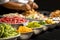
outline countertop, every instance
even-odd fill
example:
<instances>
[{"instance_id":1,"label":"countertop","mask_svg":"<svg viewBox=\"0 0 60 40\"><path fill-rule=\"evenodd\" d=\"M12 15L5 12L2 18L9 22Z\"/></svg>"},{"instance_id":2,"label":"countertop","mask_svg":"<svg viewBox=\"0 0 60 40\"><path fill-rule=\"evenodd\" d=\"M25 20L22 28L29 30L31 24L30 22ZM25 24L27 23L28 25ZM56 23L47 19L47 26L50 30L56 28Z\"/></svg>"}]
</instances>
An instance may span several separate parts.
<instances>
[{"instance_id":1,"label":"countertop","mask_svg":"<svg viewBox=\"0 0 60 40\"><path fill-rule=\"evenodd\" d=\"M54 29L48 30L44 32L43 32L40 34L33 36L31 36L33 37L28 40L60 40L60 28L56 28Z\"/></svg>"}]
</instances>

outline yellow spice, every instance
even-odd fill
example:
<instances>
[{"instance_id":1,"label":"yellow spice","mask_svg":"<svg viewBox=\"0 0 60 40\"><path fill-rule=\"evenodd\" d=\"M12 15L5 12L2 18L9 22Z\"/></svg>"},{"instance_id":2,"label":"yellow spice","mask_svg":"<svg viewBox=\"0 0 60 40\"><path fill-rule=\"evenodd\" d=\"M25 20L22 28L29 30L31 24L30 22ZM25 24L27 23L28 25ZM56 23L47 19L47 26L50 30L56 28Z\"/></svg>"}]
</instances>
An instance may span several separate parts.
<instances>
[{"instance_id":1,"label":"yellow spice","mask_svg":"<svg viewBox=\"0 0 60 40\"><path fill-rule=\"evenodd\" d=\"M17 31L17 32L21 33L25 33L32 32L32 29L24 26L20 26Z\"/></svg>"}]
</instances>

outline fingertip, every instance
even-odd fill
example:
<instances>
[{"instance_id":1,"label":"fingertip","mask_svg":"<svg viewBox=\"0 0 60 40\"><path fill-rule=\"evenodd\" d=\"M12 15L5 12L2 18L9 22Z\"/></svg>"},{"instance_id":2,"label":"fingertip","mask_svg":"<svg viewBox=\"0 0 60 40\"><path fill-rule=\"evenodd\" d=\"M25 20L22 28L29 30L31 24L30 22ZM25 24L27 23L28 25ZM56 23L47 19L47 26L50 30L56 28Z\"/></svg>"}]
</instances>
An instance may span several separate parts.
<instances>
[{"instance_id":1,"label":"fingertip","mask_svg":"<svg viewBox=\"0 0 60 40\"><path fill-rule=\"evenodd\" d=\"M31 9L31 6L28 4L26 4L26 9L29 10Z\"/></svg>"}]
</instances>

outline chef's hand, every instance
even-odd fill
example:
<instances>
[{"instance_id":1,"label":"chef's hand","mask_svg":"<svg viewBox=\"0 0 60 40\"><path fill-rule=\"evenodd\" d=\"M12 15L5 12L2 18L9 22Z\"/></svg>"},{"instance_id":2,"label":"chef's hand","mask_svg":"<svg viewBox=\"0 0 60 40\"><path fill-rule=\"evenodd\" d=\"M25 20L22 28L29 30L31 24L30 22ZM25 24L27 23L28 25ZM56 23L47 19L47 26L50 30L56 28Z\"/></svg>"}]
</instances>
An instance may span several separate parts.
<instances>
[{"instance_id":1,"label":"chef's hand","mask_svg":"<svg viewBox=\"0 0 60 40\"><path fill-rule=\"evenodd\" d=\"M38 5L34 2L30 2L27 4L29 4L31 8L36 9L38 8Z\"/></svg>"},{"instance_id":2,"label":"chef's hand","mask_svg":"<svg viewBox=\"0 0 60 40\"><path fill-rule=\"evenodd\" d=\"M25 5L18 3L13 2L10 2L3 4L3 6L10 9L19 10L30 10L31 8L29 4L23 4Z\"/></svg>"},{"instance_id":3,"label":"chef's hand","mask_svg":"<svg viewBox=\"0 0 60 40\"><path fill-rule=\"evenodd\" d=\"M13 2L9 2L4 4L3 5L3 6L10 9L19 10L29 10L38 8L38 5L35 3L34 2L26 4L22 4Z\"/></svg>"}]
</instances>

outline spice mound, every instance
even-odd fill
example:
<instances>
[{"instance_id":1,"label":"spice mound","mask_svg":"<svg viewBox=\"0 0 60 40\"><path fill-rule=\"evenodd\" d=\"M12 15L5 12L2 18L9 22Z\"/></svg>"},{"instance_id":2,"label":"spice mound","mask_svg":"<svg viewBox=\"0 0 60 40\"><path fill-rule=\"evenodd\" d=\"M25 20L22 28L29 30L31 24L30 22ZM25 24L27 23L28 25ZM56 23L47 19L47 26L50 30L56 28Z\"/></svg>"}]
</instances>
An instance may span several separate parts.
<instances>
[{"instance_id":1,"label":"spice mound","mask_svg":"<svg viewBox=\"0 0 60 40\"><path fill-rule=\"evenodd\" d=\"M32 32L32 29L25 26L20 26L17 31L17 32L21 33L25 33Z\"/></svg>"}]
</instances>

